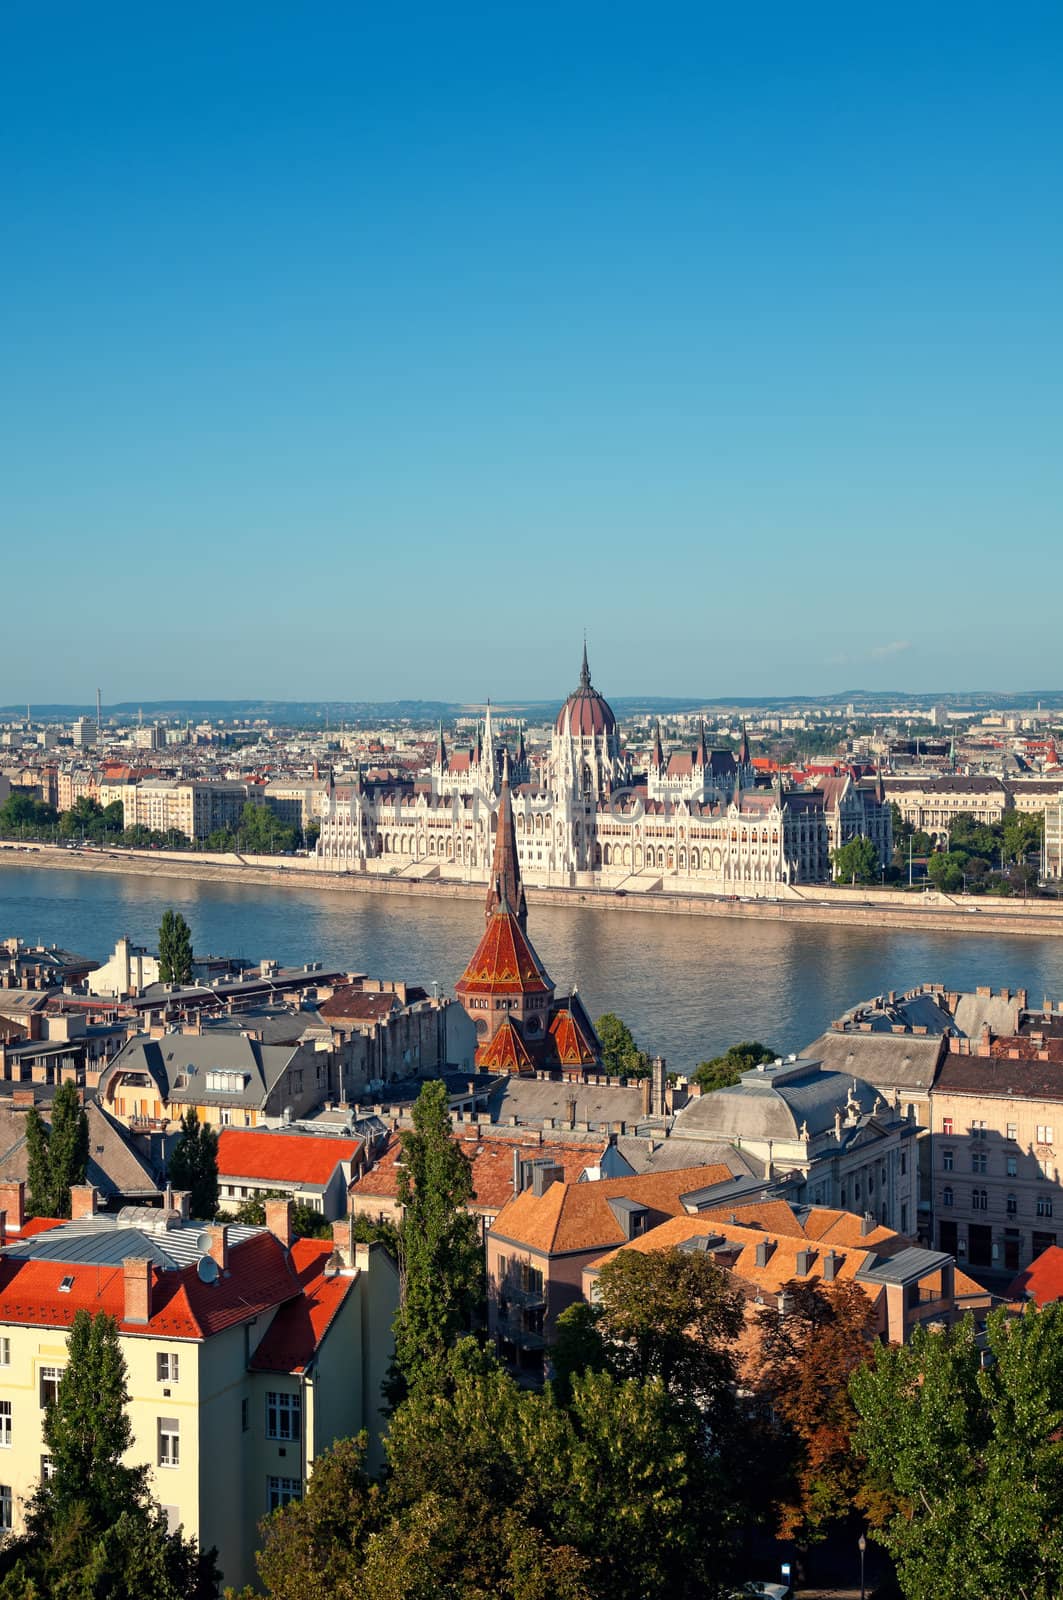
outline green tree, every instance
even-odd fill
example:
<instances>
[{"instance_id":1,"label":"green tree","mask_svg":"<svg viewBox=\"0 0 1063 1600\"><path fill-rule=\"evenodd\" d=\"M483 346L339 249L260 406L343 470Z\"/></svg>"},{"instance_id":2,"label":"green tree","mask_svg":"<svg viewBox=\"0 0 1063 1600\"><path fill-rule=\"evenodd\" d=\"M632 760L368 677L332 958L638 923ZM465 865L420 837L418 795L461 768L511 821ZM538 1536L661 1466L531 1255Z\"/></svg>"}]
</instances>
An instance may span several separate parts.
<instances>
[{"instance_id":1,"label":"green tree","mask_svg":"<svg viewBox=\"0 0 1063 1600\"><path fill-rule=\"evenodd\" d=\"M468 1161L452 1137L446 1086L440 1079L424 1083L413 1109L413 1129L400 1134L404 1159L399 1174L399 1200L404 1212L398 1235L401 1299L395 1325L396 1382L390 1387L393 1401L426 1370L430 1372L461 1333L469 1330L483 1295L483 1262L476 1221L466 1208L474 1190Z\"/></svg>"},{"instance_id":2,"label":"green tree","mask_svg":"<svg viewBox=\"0 0 1063 1600\"><path fill-rule=\"evenodd\" d=\"M704 1093L738 1084L743 1073L761 1064L772 1062L777 1059L777 1052L756 1041L747 1041L732 1046L722 1055L700 1063L692 1076Z\"/></svg>"},{"instance_id":3,"label":"green tree","mask_svg":"<svg viewBox=\"0 0 1063 1600\"><path fill-rule=\"evenodd\" d=\"M730 1278L703 1252L674 1249L620 1250L600 1268L597 1289L597 1324L611 1369L619 1378L658 1379L674 1401L693 1403L705 1414L727 1397L736 1378L735 1341L744 1324L743 1299Z\"/></svg>"},{"instance_id":4,"label":"green tree","mask_svg":"<svg viewBox=\"0 0 1063 1600\"><path fill-rule=\"evenodd\" d=\"M167 1533L165 1516L148 1495L146 1467L129 1467L123 1459L133 1440L126 1409L129 1395L116 1321L80 1309L75 1315L68 1339L68 1356L55 1399L46 1409L42 1431L52 1474L41 1481L27 1508L26 1533L6 1543L0 1555L0 1597L4 1600L28 1600L39 1595L58 1600L132 1600L135 1595L158 1600L207 1600L218 1593L213 1551L201 1557L192 1541Z\"/></svg>"},{"instance_id":5,"label":"green tree","mask_svg":"<svg viewBox=\"0 0 1063 1600\"><path fill-rule=\"evenodd\" d=\"M160 980L165 983L188 984L192 977L193 953L191 931L183 915L170 908L164 913L159 932L160 969Z\"/></svg>"},{"instance_id":6,"label":"green tree","mask_svg":"<svg viewBox=\"0 0 1063 1600\"><path fill-rule=\"evenodd\" d=\"M870 839L861 834L830 852L836 882L853 883L869 884L879 881L881 870L877 848Z\"/></svg>"},{"instance_id":7,"label":"green tree","mask_svg":"<svg viewBox=\"0 0 1063 1600\"><path fill-rule=\"evenodd\" d=\"M299 833L297 829L280 821L269 807L249 801L243 806L239 826L239 847L249 854L267 854L294 850L298 842Z\"/></svg>"},{"instance_id":8,"label":"green tree","mask_svg":"<svg viewBox=\"0 0 1063 1600\"><path fill-rule=\"evenodd\" d=\"M0 833L6 836L35 837L52 830L56 826L58 818L55 809L46 803L23 791L13 789L0 809Z\"/></svg>"},{"instance_id":9,"label":"green tree","mask_svg":"<svg viewBox=\"0 0 1063 1600\"><path fill-rule=\"evenodd\" d=\"M651 1069L648 1056L639 1049L628 1025L614 1013L606 1013L599 1018L595 1026L602 1049L602 1062L609 1074L630 1077L642 1077L648 1075Z\"/></svg>"},{"instance_id":10,"label":"green tree","mask_svg":"<svg viewBox=\"0 0 1063 1600\"><path fill-rule=\"evenodd\" d=\"M70 1188L85 1181L88 1159L88 1130L86 1113L81 1105L76 1086L68 1081L57 1089L50 1113L49 1126L34 1107L27 1114L26 1132L28 1163L29 1207L32 1215L69 1218L71 1210Z\"/></svg>"},{"instance_id":11,"label":"green tree","mask_svg":"<svg viewBox=\"0 0 1063 1600\"><path fill-rule=\"evenodd\" d=\"M174 1189L189 1191L191 1215L197 1219L210 1220L216 1216L218 1209L218 1171L217 1167L218 1137L217 1131L199 1120L196 1110L190 1107L181 1122L181 1130L170 1156L168 1167L168 1178Z\"/></svg>"},{"instance_id":12,"label":"green tree","mask_svg":"<svg viewBox=\"0 0 1063 1600\"><path fill-rule=\"evenodd\" d=\"M1031 815L1016 811L1007 811L1004 815L1000 829L1005 860L1022 865L1029 857L1039 862L1043 843L1044 825L1044 814Z\"/></svg>"},{"instance_id":13,"label":"green tree","mask_svg":"<svg viewBox=\"0 0 1063 1600\"><path fill-rule=\"evenodd\" d=\"M604 1371L609 1367L609 1359L599 1326L600 1310L580 1298L558 1315L555 1326L555 1341L550 1350L550 1363L554 1392L560 1403L567 1404L571 1397L572 1380L576 1375L591 1371Z\"/></svg>"},{"instance_id":14,"label":"green tree","mask_svg":"<svg viewBox=\"0 0 1063 1600\"><path fill-rule=\"evenodd\" d=\"M1063 1590L1063 1307L1056 1302L1040 1310L1028 1305L1020 1318L995 1310L987 1319L983 1348L971 1318L943 1333L917 1327L908 1346L878 1346L874 1363L854 1372L850 1388L860 1419L854 1439L866 1462L866 1492L875 1509L872 1534L893 1556L905 1600L1014 1600L1051 1600Z\"/></svg>"},{"instance_id":15,"label":"green tree","mask_svg":"<svg viewBox=\"0 0 1063 1600\"><path fill-rule=\"evenodd\" d=\"M936 852L928 858L926 869L928 877L940 891L949 894L959 892L964 886L967 856L960 851L946 853Z\"/></svg>"}]
</instances>

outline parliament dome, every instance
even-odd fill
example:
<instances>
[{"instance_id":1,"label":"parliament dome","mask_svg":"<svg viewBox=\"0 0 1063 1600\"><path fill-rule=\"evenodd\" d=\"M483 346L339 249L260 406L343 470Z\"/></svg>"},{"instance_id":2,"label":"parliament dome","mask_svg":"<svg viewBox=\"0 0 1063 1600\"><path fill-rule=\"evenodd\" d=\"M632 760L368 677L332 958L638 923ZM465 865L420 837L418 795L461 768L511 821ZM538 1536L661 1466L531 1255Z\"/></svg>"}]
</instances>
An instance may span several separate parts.
<instances>
[{"instance_id":1,"label":"parliament dome","mask_svg":"<svg viewBox=\"0 0 1063 1600\"><path fill-rule=\"evenodd\" d=\"M555 725L556 734L563 735L570 732L573 737L591 737L599 735L613 735L616 731L616 721L613 711L603 696L592 686L585 644L579 685L567 698L558 715Z\"/></svg>"}]
</instances>

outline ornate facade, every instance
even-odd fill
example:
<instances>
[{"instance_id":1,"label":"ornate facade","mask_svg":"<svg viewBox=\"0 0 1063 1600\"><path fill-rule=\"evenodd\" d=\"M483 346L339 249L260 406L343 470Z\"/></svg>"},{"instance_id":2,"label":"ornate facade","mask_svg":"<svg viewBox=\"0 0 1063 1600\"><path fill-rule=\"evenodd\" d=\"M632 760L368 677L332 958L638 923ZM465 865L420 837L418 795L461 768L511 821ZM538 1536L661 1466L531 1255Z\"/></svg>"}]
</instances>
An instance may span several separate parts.
<instances>
[{"instance_id":1,"label":"ornate facade","mask_svg":"<svg viewBox=\"0 0 1063 1600\"><path fill-rule=\"evenodd\" d=\"M738 753L707 750L702 727L696 749L665 756L658 730L646 776L637 778L610 705L593 686L585 647L578 685L558 713L541 779L533 782L522 734L512 754L495 735L489 709L471 750L449 753L440 730L427 792L369 791L359 782L332 790L317 846L319 864L327 869L488 881L505 764L509 762L515 846L523 875L532 884L611 889L634 893L656 889L772 898L800 884L831 881L831 850L860 832L872 838L885 865L892 852L891 812L879 786L832 778L813 790L756 789L746 738Z\"/></svg>"}]
</instances>

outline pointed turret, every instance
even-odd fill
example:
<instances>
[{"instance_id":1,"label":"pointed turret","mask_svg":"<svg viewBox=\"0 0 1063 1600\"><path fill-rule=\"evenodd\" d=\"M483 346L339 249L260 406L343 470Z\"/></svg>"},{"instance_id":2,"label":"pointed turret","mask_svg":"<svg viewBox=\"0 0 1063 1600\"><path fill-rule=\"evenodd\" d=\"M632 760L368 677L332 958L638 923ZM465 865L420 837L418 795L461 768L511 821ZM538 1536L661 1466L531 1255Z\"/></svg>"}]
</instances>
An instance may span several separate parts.
<instances>
[{"instance_id":1,"label":"pointed turret","mask_svg":"<svg viewBox=\"0 0 1063 1600\"><path fill-rule=\"evenodd\" d=\"M699 737L694 764L703 771L708 767L708 757L706 743L704 717L699 718Z\"/></svg>"},{"instance_id":2,"label":"pointed turret","mask_svg":"<svg viewBox=\"0 0 1063 1600\"><path fill-rule=\"evenodd\" d=\"M746 727L743 720L742 727L742 733L738 759L741 765L748 767L751 760L749 742Z\"/></svg>"},{"instance_id":3,"label":"pointed turret","mask_svg":"<svg viewBox=\"0 0 1063 1600\"><path fill-rule=\"evenodd\" d=\"M487 922L497 910L510 912L515 915L522 931L526 931L527 915L527 904L520 872L509 782L508 753L504 758L493 860L485 910Z\"/></svg>"},{"instance_id":4,"label":"pointed turret","mask_svg":"<svg viewBox=\"0 0 1063 1600\"><path fill-rule=\"evenodd\" d=\"M515 764L522 772L527 762L527 755L524 736L524 726L523 721L519 725L519 730L518 745L515 760Z\"/></svg>"},{"instance_id":5,"label":"pointed turret","mask_svg":"<svg viewBox=\"0 0 1063 1600\"><path fill-rule=\"evenodd\" d=\"M473 753L473 760L476 765L482 764L483 748L481 733L481 724L477 722L475 743Z\"/></svg>"},{"instance_id":6,"label":"pointed turret","mask_svg":"<svg viewBox=\"0 0 1063 1600\"><path fill-rule=\"evenodd\" d=\"M651 765L658 770L663 770L664 764L664 758L661 740L660 722L658 718L655 727L654 740L651 757Z\"/></svg>"},{"instance_id":7,"label":"pointed turret","mask_svg":"<svg viewBox=\"0 0 1063 1600\"><path fill-rule=\"evenodd\" d=\"M435 758L435 765L441 771L446 771L448 766L448 757L444 739L442 721L440 720L438 728L438 737Z\"/></svg>"},{"instance_id":8,"label":"pointed turret","mask_svg":"<svg viewBox=\"0 0 1063 1600\"><path fill-rule=\"evenodd\" d=\"M584 690L589 690L591 686L591 679L587 651L586 636L584 639L581 669L580 676L580 688Z\"/></svg>"}]
</instances>

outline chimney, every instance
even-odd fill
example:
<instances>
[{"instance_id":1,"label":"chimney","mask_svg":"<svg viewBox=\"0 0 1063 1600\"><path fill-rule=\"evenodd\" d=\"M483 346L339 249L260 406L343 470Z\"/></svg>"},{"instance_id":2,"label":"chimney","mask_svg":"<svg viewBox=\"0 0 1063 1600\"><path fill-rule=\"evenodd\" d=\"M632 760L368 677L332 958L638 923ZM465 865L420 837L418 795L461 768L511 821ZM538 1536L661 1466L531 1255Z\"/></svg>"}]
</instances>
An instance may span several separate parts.
<instances>
[{"instance_id":1,"label":"chimney","mask_svg":"<svg viewBox=\"0 0 1063 1600\"><path fill-rule=\"evenodd\" d=\"M123 1261L124 1285L124 1322L145 1324L150 1321L152 1308L152 1264L148 1258L128 1258Z\"/></svg>"},{"instance_id":2,"label":"chimney","mask_svg":"<svg viewBox=\"0 0 1063 1600\"><path fill-rule=\"evenodd\" d=\"M574 1129L576 1121L577 1102L575 1098L571 1098L566 1101L566 1111L567 1121L569 1129Z\"/></svg>"},{"instance_id":3,"label":"chimney","mask_svg":"<svg viewBox=\"0 0 1063 1600\"><path fill-rule=\"evenodd\" d=\"M867 1237L874 1229L876 1225L873 1217L870 1213L865 1211L861 1217L860 1233L861 1237Z\"/></svg>"},{"instance_id":4,"label":"chimney","mask_svg":"<svg viewBox=\"0 0 1063 1600\"><path fill-rule=\"evenodd\" d=\"M813 1252L809 1249L805 1248L798 1251L796 1255L796 1272L797 1276L807 1276L811 1269L813 1257Z\"/></svg>"},{"instance_id":5,"label":"chimney","mask_svg":"<svg viewBox=\"0 0 1063 1600\"><path fill-rule=\"evenodd\" d=\"M332 1223L332 1233L334 1250L342 1259L344 1267L349 1270L355 1266L357 1243L354 1237L354 1215L350 1212L346 1217Z\"/></svg>"},{"instance_id":6,"label":"chimney","mask_svg":"<svg viewBox=\"0 0 1063 1600\"><path fill-rule=\"evenodd\" d=\"M182 1220L189 1220L190 1214L190 1191L173 1190L168 1188L167 1192L170 1206L178 1212Z\"/></svg>"},{"instance_id":7,"label":"chimney","mask_svg":"<svg viewBox=\"0 0 1063 1600\"><path fill-rule=\"evenodd\" d=\"M520 1153L517 1147L514 1147L512 1154L512 1192L513 1196L517 1196L521 1191L521 1170Z\"/></svg>"},{"instance_id":8,"label":"chimney","mask_svg":"<svg viewBox=\"0 0 1063 1600\"><path fill-rule=\"evenodd\" d=\"M0 1207L5 1211L8 1225L12 1231L21 1231L25 1220L25 1185L22 1181L0 1183Z\"/></svg>"},{"instance_id":9,"label":"chimney","mask_svg":"<svg viewBox=\"0 0 1063 1600\"><path fill-rule=\"evenodd\" d=\"M832 1248L824 1258L823 1263L823 1279L826 1283L835 1281L837 1271L844 1258L837 1255Z\"/></svg>"},{"instance_id":10,"label":"chimney","mask_svg":"<svg viewBox=\"0 0 1063 1600\"><path fill-rule=\"evenodd\" d=\"M290 1248L293 1236L293 1202L289 1199L267 1198L264 1203L266 1227L286 1248Z\"/></svg>"},{"instance_id":11,"label":"chimney","mask_svg":"<svg viewBox=\"0 0 1063 1600\"><path fill-rule=\"evenodd\" d=\"M71 1199L71 1220L77 1220L94 1216L97 1208L97 1196L94 1186L87 1184L72 1186L70 1193Z\"/></svg>"},{"instance_id":12,"label":"chimney","mask_svg":"<svg viewBox=\"0 0 1063 1600\"><path fill-rule=\"evenodd\" d=\"M665 1115L666 1063L662 1056L657 1056L653 1059L651 1071L652 1101L652 1111L655 1116L661 1116Z\"/></svg>"},{"instance_id":13,"label":"chimney","mask_svg":"<svg viewBox=\"0 0 1063 1600\"><path fill-rule=\"evenodd\" d=\"M209 1254L223 1272L228 1269L228 1227L224 1224L219 1225L215 1224L206 1229L211 1239Z\"/></svg>"},{"instance_id":14,"label":"chimney","mask_svg":"<svg viewBox=\"0 0 1063 1600\"><path fill-rule=\"evenodd\" d=\"M641 1108L643 1116L647 1116L651 1113L652 1099L652 1083L649 1075L639 1079L639 1085L641 1100Z\"/></svg>"},{"instance_id":15,"label":"chimney","mask_svg":"<svg viewBox=\"0 0 1063 1600\"><path fill-rule=\"evenodd\" d=\"M757 1267L766 1267L775 1248L774 1241L765 1239L757 1243L755 1250L755 1263Z\"/></svg>"},{"instance_id":16,"label":"chimney","mask_svg":"<svg viewBox=\"0 0 1063 1600\"><path fill-rule=\"evenodd\" d=\"M549 1159L540 1159L532 1162L532 1184L533 1194L537 1197L542 1197L555 1181L564 1182L564 1168Z\"/></svg>"}]
</instances>

